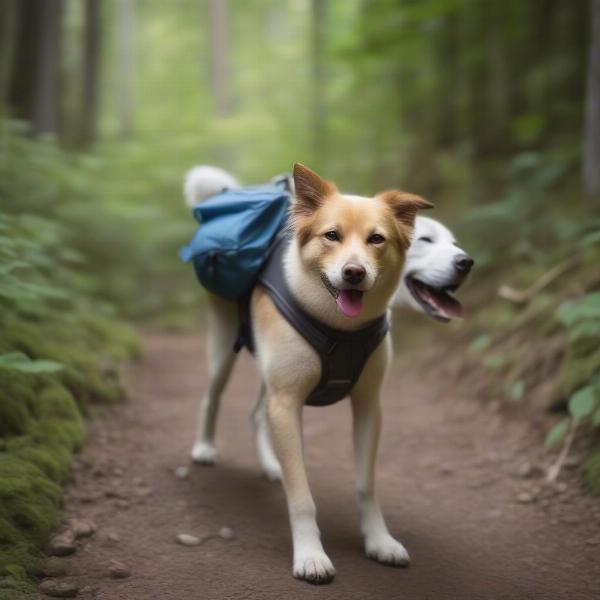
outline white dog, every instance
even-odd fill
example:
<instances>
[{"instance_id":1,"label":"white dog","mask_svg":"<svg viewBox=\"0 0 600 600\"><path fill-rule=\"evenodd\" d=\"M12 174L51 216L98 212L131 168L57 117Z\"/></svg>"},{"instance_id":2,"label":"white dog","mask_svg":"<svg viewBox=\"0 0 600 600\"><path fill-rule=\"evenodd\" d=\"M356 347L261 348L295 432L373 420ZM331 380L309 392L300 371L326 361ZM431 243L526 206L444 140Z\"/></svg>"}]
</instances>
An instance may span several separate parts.
<instances>
[{"instance_id":1,"label":"white dog","mask_svg":"<svg viewBox=\"0 0 600 600\"><path fill-rule=\"evenodd\" d=\"M374 323L384 325L389 304L410 306L442 321L460 315L460 304L449 294L463 281L473 262L456 244L448 229L431 219L415 218L418 209L432 206L420 197L390 190L370 198L346 195L302 165L294 165L296 197L292 207L292 240L283 248L281 266L288 290L310 321L319 323L342 336L371 335ZM319 386L327 367L322 354L286 316L270 289L271 282L262 279L252 293L251 313L263 386L253 415L259 460L268 479L283 480L288 503L294 550L293 575L316 584L331 580L336 570L322 548L316 514L302 459L301 408ZM407 551L389 533L375 495L375 464L380 426L379 389L390 359L390 339L378 324L374 333L379 336L348 389L353 409L360 515L367 557L399 567L410 563ZM215 462L214 432L220 397L236 357L233 348L239 326L237 304L208 294L208 336L209 384L201 404L198 431L192 454L193 460L207 465ZM205 166L189 172L183 190L190 205L225 188L237 187L237 181L226 173Z\"/></svg>"}]
</instances>

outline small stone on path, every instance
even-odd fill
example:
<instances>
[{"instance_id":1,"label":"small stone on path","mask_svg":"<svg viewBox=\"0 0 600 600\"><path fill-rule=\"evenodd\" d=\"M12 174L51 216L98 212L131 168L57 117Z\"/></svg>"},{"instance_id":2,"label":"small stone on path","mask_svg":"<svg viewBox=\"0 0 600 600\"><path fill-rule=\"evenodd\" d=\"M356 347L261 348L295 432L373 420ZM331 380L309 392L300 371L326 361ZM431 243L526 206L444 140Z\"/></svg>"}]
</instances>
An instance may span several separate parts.
<instances>
[{"instance_id":1,"label":"small stone on path","mask_svg":"<svg viewBox=\"0 0 600 600\"><path fill-rule=\"evenodd\" d=\"M51 579L46 579L38 587L39 592L49 596L59 598L72 598L77 596L79 589L77 585L73 583L61 582Z\"/></svg>"},{"instance_id":2,"label":"small stone on path","mask_svg":"<svg viewBox=\"0 0 600 600\"><path fill-rule=\"evenodd\" d=\"M535 502L536 498L535 495L532 494L528 492L522 492L518 494L517 494L516 498L515 498L517 502L523 504L527 504Z\"/></svg>"},{"instance_id":3,"label":"small stone on path","mask_svg":"<svg viewBox=\"0 0 600 600\"><path fill-rule=\"evenodd\" d=\"M123 563L115 560L110 563L108 570L110 577L114 579L122 579L127 578L131 575L131 571L129 567Z\"/></svg>"},{"instance_id":4,"label":"small stone on path","mask_svg":"<svg viewBox=\"0 0 600 600\"><path fill-rule=\"evenodd\" d=\"M228 527L222 527L219 531L219 535L222 539L229 540L234 538L234 534L233 530Z\"/></svg>"},{"instance_id":5,"label":"small stone on path","mask_svg":"<svg viewBox=\"0 0 600 600\"><path fill-rule=\"evenodd\" d=\"M76 539L92 536L96 530L96 525L91 521L83 519L71 519L68 524L69 528L74 534Z\"/></svg>"},{"instance_id":6,"label":"small stone on path","mask_svg":"<svg viewBox=\"0 0 600 600\"><path fill-rule=\"evenodd\" d=\"M189 476L189 468L186 466L180 466L175 469L174 473L177 478L182 479L187 479Z\"/></svg>"},{"instance_id":7,"label":"small stone on path","mask_svg":"<svg viewBox=\"0 0 600 600\"><path fill-rule=\"evenodd\" d=\"M67 531L52 537L49 544L49 554L56 556L67 556L75 553L77 548L73 532Z\"/></svg>"},{"instance_id":8,"label":"small stone on path","mask_svg":"<svg viewBox=\"0 0 600 600\"><path fill-rule=\"evenodd\" d=\"M186 546L195 546L200 545L201 541L198 537L191 535L182 533L176 536L176 541L180 544Z\"/></svg>"}]
</instances>

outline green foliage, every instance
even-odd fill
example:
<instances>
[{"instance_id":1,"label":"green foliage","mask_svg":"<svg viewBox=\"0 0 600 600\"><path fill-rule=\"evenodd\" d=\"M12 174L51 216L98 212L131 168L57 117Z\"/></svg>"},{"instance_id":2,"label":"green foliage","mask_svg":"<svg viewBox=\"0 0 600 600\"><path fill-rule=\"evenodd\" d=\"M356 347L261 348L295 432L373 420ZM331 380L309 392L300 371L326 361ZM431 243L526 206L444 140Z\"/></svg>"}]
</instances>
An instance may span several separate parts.
<instances>
[{"instance_id":1,"label":"green foliage","mask_svg":"<svg viewBox=\"0 0 600 600\"><path fill-rule=\"evenodd\" d=\"M569 429L569 419L563 419L554 426L548 433L545 440L545 444L548 446L552 446L563 440L567 433Z\"/></svg>"},{"instance_id":2,"label":"green foliage","mask_svg":"<svg viewBox=\"0 0 600 600\"><path fill-rule=\"evenodd\" d=\"M0 369L14 370L27 373L50 373L62 370L63 366L57 362L45 360L32 360L26 355L21 352L9 353L0 355Z\"/></svg>"},{"instance_id":3,"label":"green foliage","mask_svg":"<svg viewBox=\"0 0 600 600\"><path fill-rule=\"evenodd\" d=\"M593 428L600 428L600 377L593 380L587 385L576 391L569 399L568 404L569 416L554 426L547 435L545 441L546 445L551 446L562 440L565 436L569 429L581 425L588 425Z\"/></svg>"},{"instance_id":4,"label":"green foliage","mask_svg":"<svg viewBox=\"0 0 600 600\"><path fill-rule=\"evenodd\" d=\"M512 399L516 401L521 400L524 395L526 386L524 380L518 379L520 380L515 381L510 384L509 390L509 394Z\"/></svg>"},{"instance_id":5,"label":"green foliage","mask_svg":"<svg viewBox=\"0 0 600 600\"><path fill-rule=\"evenodd\" d=\"M570 399L568 405L571 416L575 421L581 421L592 414L597 405L598 393L598 389L593 386L588 386L577 391Z\"/></svg>"},{"instance_id":6,"label":"green foliage","mask_svg":"<svg viewBox=\"0 0 600 600\"><path fill-rule=\"evenodd\" d=\"M591 292L575 300L569 300L562 303L556 312L556 318L568 331L567 349L559 377L559 385L561 392L567 394L589 382L600 370L600 292Z\"/></svg>"},{"instance_id":7,"label":"green foliage","mask_svg":"<svg viewBox=\"0 0 600 600\"><path fill-rule=\"evenodd\" d=\"M69 291L74 289L96 298L95 310L107 316L114 314L116 308L120 314L135 318L149 317L171 310L188 310L199 302L197 286L190 272L179 261L177 251L194 229L181 199L180 184L184 167L176 160L157 169L154 146L132 142L119 151L119 161L114 161L115 149L111 144L97 149L93 154L68 154L49 140L33 141L18 134L20 124L5 120L0 122L0 195L3 213L0 219L0 298L18 304L37 316L46 304L54 306L69 303Z\"/></svg>"},{"instance_id":8,"label":"green foliage","mask_svg":"<svg viewBox=\"0 0 600 600\"><path fill-rule=\"evenodd\" d=\"M582 298L576 301L572 301L564 302L559 308L556 314L557 319L564 325L570 328L574 328L579 325L583 326L574 330L575 337L583 337L585 334L585 330L596 325L600 322L600 292L595 292L586 295Z\"/></svg>"},{"instance_id":9,"label":"green foliage","mask_svg":"<svg viewBox=\"0 0 600 600\"><path fill-rule=\"evenodd\" d=\"M469 348L472 352L477 353L485 350L491 345L492 339L489 334L480 334L470 343Z\"/></svg>"},{"instance_id":10,"label":"green foliage","mask_svg":"<svg viewBox=\"0 0 600 600\"><path fill-rule=\"evenodd\" d=\"M117 363L138 353L137 338L131 329L116 320L110 306L93 298L94 288L84 270L87 265L85 254L70 247L68 229L52 217L0 212L0 383L0 578L0 598L27 592L26 578L40 573L41 549L47 537L60 519L62 492L60 484L68 473L73 452L79 448L85 435L81 413L93 401L114 401L124 396Z\"/></svg>"}]
</instances>

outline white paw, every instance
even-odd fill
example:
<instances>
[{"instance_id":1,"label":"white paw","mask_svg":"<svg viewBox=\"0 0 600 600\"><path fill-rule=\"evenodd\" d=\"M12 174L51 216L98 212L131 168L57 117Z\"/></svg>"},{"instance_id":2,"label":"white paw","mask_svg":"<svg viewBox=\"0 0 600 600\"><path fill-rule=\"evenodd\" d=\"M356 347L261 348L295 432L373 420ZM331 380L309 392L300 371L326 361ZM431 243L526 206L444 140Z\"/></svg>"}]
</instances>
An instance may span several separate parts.
<instances>
[{"instance_id":1,"label":"white paw","mask_svg":"<svg viewBox=\"0 0 600 600\"><path fill-rule=\"evenodd\" d=\"M401 543L395 540L391 535L387 534L366 540L366 555L370 558L389 566L404 567L410 565L410 558L408 553Z\"/></svg>"},{"instance_id":2,"label":"white paw","mask_svg":"<svg viewBox=\"0 0 600 600\"><path fill-rule=\"evenodd\" d=\"M214 446L205 442L198 442L194 444L191 454L193 461L200 464L209 465L216 464L218 457L218 452Z\"/></svg>"},{"instance_id":3,"label":"white paw","mask_svg":"<svg viewBox=\"0 0 600 600\"><path fill-rule=\"evenodd\" d=\"M335 573L335 569L331 561L324 552L320 551L309 554L303 554L294 559L293 572L294 577L308 582L314 584L322 584L329 583L334 577Z\"/></svg>"}]
</instances>

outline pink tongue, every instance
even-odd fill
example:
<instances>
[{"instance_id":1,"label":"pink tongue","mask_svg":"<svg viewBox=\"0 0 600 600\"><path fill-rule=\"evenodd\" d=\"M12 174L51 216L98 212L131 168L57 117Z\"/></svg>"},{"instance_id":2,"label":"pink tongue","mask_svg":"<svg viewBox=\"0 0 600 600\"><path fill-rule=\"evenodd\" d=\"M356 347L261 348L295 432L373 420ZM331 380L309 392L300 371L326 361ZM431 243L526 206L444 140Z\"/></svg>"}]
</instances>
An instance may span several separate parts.
<instances>
[{"instance_id":1,"label":"pink tongue","mask_svg":"<svg viewBox=\"0 0 600 600\"><path fill-rule=\"evenodd\" d=\"M345 315L349 317L356 317L363 311L363 304L362 300L363 292L356 290L340 290L336 300L338 306L343 313Z\"/></svg>"}]
</instances>

